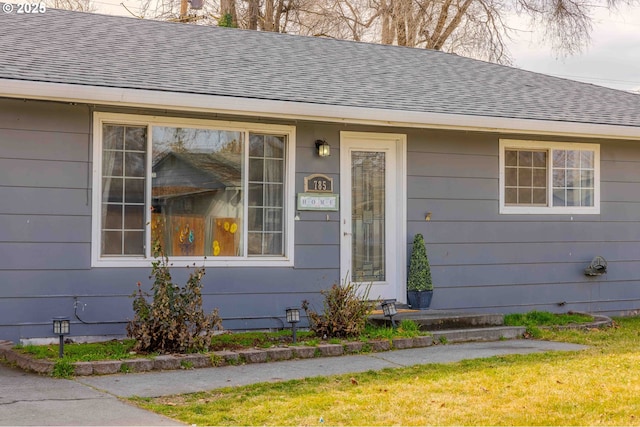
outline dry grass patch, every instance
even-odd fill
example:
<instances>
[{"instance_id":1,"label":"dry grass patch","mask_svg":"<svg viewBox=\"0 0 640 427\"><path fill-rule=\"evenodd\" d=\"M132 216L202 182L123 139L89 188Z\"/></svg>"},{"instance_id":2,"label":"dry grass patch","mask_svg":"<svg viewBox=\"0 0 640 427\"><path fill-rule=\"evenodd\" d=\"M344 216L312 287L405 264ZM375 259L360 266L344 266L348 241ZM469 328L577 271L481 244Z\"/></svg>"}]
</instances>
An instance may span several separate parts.
<instances>
[{"instance_id":1,"label":"dry grass patch","mask_svg":"<svg viewBox=\"0 0 640 427\"><path fill-rule=\"evenodd\" d=\"M640 336L640 319L620 319L621 326L603 331L587 331L545 332L545 338L576 342L591 345L591 349L580 352L506 356L449 364L429 365L340 376L226 389L160 399L137 399L139 405L189 424L208 425L524 425L640 425L640 350L637 343Z\"/></svg>"}]
</instances>

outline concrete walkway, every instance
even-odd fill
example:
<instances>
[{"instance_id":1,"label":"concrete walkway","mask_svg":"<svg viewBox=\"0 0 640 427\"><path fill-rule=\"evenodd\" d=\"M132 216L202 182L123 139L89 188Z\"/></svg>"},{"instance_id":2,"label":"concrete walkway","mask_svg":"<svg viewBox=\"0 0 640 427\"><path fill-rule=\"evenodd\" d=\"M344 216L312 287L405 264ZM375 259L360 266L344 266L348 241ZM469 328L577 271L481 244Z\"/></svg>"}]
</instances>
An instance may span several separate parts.
<instances>
[{"instance_id":1,"label":"concrete walkway","mask_svg":"<svg viewBox=\"0 0 640 427\"><path fill-rule=\"evenodd\" d=\"M79 377L73 380L61 380L29 374L0 364L0 425L180 425L174 421L131 406L117 399L134 396L151 397L202 391L225 387L337 374L354 373L420 364L453 362L463 360L511 354L525 354L552 351L579 351L587 347L573 344L528 340L508 340L504 341L442 345L404 350L326 358L289 360L280 362L188 370L152 372L101 376Z\"/></svg>"}]
</instances>

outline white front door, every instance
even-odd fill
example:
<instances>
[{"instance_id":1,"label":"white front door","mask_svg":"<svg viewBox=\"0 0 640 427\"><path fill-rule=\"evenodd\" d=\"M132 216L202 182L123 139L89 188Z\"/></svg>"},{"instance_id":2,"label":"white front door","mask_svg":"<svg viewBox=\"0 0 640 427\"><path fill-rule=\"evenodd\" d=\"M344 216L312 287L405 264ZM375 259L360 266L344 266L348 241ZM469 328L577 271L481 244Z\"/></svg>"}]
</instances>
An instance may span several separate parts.
<instances>
[{"instance_id":1,"label":"white front door","mask_svg":"<svg viewBox=\"0 0 640 427\"><path fill-rule=\"evenodd\" d=\"M406 180L405 176L406 152L406 135L353 132L341 132L340 156L341 239L341 278L365 285L372 284L368 299L395 299L400 302L406 302Z\"/></svg>"}]
</instances>

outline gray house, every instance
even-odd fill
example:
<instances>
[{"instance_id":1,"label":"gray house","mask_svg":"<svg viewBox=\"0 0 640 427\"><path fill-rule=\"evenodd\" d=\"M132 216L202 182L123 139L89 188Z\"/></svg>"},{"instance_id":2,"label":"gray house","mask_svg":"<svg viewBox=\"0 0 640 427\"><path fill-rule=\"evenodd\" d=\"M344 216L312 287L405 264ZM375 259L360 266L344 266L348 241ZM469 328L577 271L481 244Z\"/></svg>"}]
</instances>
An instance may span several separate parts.
<instances>
[{"instance_id":1,"label":"gray house","mask_svg":"<svg viewBox=\"0 0 640 427\"><path fill-rule=\"evenodd\" d=\"M0 14L0 339L16 340L49 336L52 316L71 316L73 336L121 335L132 313L130 296L139 280L148 288L152 240L163 239L180 283L187 275L186 265L206 265L205 308L218 307L227 329L281 328L285 309L307 299L320 304L319 291L345 279L373 284L372 296L406 301L406 270L414 234L424 234L436 289L431 308L481 312L506 312L579 310L626 315L640 309L640 96L434 51L221 28L194 26L54 10L39 15ZM607 274L586 276L585 270L596 255L608 261ZM328 146L330 156L318 155Z\"/></svg>"}]
</instances>

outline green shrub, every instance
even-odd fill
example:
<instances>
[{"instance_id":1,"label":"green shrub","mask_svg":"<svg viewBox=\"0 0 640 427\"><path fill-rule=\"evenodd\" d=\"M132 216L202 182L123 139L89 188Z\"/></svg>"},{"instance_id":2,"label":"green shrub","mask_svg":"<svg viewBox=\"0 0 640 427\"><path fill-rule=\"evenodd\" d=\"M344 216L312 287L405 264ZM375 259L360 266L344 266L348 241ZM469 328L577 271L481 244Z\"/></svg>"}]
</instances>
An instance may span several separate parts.
<instances>
[{"instance_id":1,"label":"green shrub","mask_svg":"<svg viewBox=\"0 0 640 427\"><path fill-rule=\"evenodd\" d=\"M423 235L419 233L414 236L413 248L411 256L408 276L407 287L407 291L433 291L433 285L431 275L430 266L427 255Z\"/></svg>"},{"instance_id":2,"label":"green shrub","mask_svg":"<svg viewBox=\"0 0 640 427\"><path fill-rule=\"evenodd\" d=\"M367 301L371 285L367 285L361 293L359 285L345 280L341 285L335 284L329 289L320 292L324 296L323 311L322 315L311 309L307 300L302 301L302 306L310 320L310 328L318 337L326 339L356 337L360 335L364 329L369 315L378 301Z\"/></svg>"},{"instance_id":3,"label":"green shrub","mask_svg":"<svg viewBox=\"0 0 640 427\"><path fill-rule=\"evenodd\" d=\"M173 283L167 257L157 241L154 246L155 260L152 264L151 276L154 280L152 287L152 302L147 301L148 294L144 293L139 282L137 291L132 294L133 300L134 319L127 324L127 335L136 340L135 351L156 352L162 353L206 351L209 347L214 331L222 328L222 322L217 309L207 315L202 308L201 280L205 274L204 268L194 268L185 286L181 287Z\"/></svg>"}]
</instances>

